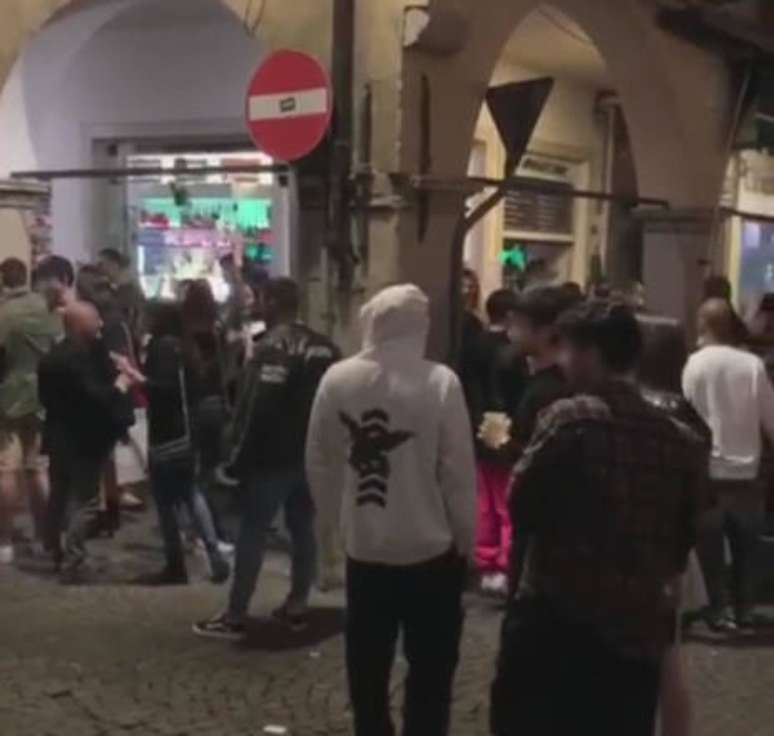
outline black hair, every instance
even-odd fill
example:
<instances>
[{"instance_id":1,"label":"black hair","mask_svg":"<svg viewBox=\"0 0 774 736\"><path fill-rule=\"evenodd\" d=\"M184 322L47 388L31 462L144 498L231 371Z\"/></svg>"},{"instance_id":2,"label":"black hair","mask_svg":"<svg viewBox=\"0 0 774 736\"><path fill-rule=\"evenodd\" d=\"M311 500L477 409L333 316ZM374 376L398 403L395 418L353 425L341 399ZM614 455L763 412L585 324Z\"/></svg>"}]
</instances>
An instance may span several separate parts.
<instances>
[{"instance_id":1,"label":"black hair","mask_svg":"<svg viewBox=\"0 0 774 736\"><path fill-rule=\"evenodd\" d=\"M499 324L506 320L508 316L516 311L517 303L517 298L514 292L509 289L501 289L492 292L486 301L485 307L488 318L491 324Z\"/></svg>"},{"instance_id":2,"label":"black hair","mask_svg":"<svg viewBox=\"0 0 774 736\"><path fill-rule=\"evenodd\" d=\"M570 342L581 347L596 348L609 371L620 374L628 373L636 367L643 349L643 337L641 329L631 309L622 303L600 300L594 300L578 305L561 317L558 326L561 335Z\"/></svg>"},{"instance_id":3,"label":"black hair","mask_svg":"<svg viewBox=\"0 0 774 736\"><path fill-rule=\"evenodd\" d=\"M643 385L654 390L670 392L677 394L681 393L682 374L689 355L687 334L682 324L675 319L643 314L638 314L636 318L640 327L643 341L638 370L638 378Z\"/></svg>"},{"instance_id":4,"label":"black hair","mask_svg":"<svg viewBox=\"0 0 774 736\"><path fill-rule=\"evenodd\" d=\"M285 277L281 277L268 280L262 287L264 296L275 304L278 311L285 315L295 315L299 312L300 306L300 292L298 284L292 279Z\"/></svg>"},{"instance_id":5,"label":"black hair","mask_svg":"<svg viewBox=\"0 0 774 736\"><path fill-rule=\"evenodd\" d=\"M569 281L562 284L560 288L562 291L569 304L574 305L584 300L584 293L582 287L577 282Z\"/></svg>"},{"instance_id":6,"label":"black hair","mask_svg":"<svg viewBox=\"0 0 774 736\"><path fill-rule=\"evenodd\" d=\"M52 255L41 262L35 270L34 279L36 282L54 279L59 281L69 288L73 286L75 279L75 272L72 263L67 259L61 256L56 255Z\"/></svg>"},{"instance_id":7,"label":"black hair","mask_svg":"<svg viewBox=\"0 0 774 736\"><path fill-rule=\"evenodd\" d=\"M548 286L537 286L525 290L516 301L515 312L525 318L535 327L550 327L556 324L563 313L575 303L568 295L564 287Z\"/></svg>"},{"instance_id":8,"label":"black hair","mask_svg":"<svg viewBox=\"0 0 774 736\"><path fill-rule=\"evenodd\" d=\"M4 260L0 265L0 280L5 288L18 288L26 286L28 278L28 270L26 264L19 259L11 257Z\"/></svg>"},{"instance_id":9,"label":"black hair","mask_svg":"<svg viewBox=\"0 0 774 736\"><path fill-rule=\"evenodd\" d=\"M105 248L99 251L99 257L104 260L108 261L121 268L126 268L128 265L128 260L126 256L114 248Z\"/></svg>"},{"instance_id":10,"label":"black hair","mask_svg":"<svg viewBox=\"0 0 774 736\"><path fill-rule=\"evenodd\" d=\"M151 332L152 337L159 338L171 336L181 338L184 332L183 316L181 307L178 303L172 302L159 302L154 304L152 309Z\"/></svg>"}]
</instances>

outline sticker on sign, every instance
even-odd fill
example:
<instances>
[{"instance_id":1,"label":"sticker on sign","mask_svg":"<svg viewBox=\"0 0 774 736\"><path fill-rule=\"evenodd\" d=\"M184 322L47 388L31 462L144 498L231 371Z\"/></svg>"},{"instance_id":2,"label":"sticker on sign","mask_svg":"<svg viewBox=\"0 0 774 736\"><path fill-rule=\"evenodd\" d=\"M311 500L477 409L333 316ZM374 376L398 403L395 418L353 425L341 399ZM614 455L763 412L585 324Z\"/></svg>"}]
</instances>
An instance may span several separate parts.
<instances>
[{"instance_id":1,"label":"sticker on sign","mask_svg":"<svg viewBox=\"0 0 774 736\"><path fill-rule=\"evenodd\" d=\"M249 101L249 117L251 121L279 119L291 117L326 114L328 107L328 89L322 89L303 91L290 95L275 94L256 96L251 97Z\"/></svg>"},{"instance_id":2,"label":"sticker on sign","mask_svg":"<svg viewBox=\"0 0 774 736\"><path fill-rule=\"evenodd\" d=\"M329 129L333 105L331 85L327 71L315 58L301 52L285 50L272 53L257 70L249 85L246 101L246 121L252 138L258 148L277 160L293 161L309 154L320 144Z\"/></svg>"}]
</instances>

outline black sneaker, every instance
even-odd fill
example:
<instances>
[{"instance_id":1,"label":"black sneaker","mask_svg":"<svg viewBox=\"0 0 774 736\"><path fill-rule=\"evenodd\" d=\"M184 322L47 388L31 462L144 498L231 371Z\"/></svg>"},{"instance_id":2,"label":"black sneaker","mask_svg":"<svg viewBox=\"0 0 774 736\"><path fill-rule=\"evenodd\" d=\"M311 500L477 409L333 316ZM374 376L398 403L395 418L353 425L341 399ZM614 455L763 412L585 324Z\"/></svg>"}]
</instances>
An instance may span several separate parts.
<instances>
[{"instance_id":1,"label":"black sneaker","mask_svg":"<svg viewBox=\"0 0 774 736\"><path fill-rule=\"evenodd\" d=\"M286 603L280 607L273 611L271 615L274 620L290 629L292 631L297 633L306 630L309 625L309 617L307 611L301 612L292 612L288 604Z\"/></svg>"},{"instance_id":2,"label":"black sneaker","mask_svg":"<svg viewBox=\"0 0 774 736\"><path fill-rule=\"evenodd\" d=\"M245 635L245 628L244 624L229 620L225 613L217 616L209 620L198 622L193 625L193 633L200 637L211 638L233 641L240 641Z\"/></svg>"}]
</instances>

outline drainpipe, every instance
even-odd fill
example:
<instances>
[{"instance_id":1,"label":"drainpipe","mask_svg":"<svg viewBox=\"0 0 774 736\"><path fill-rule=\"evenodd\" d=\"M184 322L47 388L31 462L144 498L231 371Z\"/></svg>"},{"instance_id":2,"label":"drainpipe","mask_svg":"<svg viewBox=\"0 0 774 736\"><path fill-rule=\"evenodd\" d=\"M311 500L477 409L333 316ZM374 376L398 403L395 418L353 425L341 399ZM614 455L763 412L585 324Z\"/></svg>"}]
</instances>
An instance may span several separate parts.
<instances>
[{"instance_id":1,"label":"drainpipe","mask_svg":"<svg viewBox=\"0 0 774 736\"><path fill-rule=\"evenodd\" d=\"M349 291L352 284L355 260L353 253L350 217L354 114L353 86L354 82L355 0L334 0L333 19L332 71L335 109L334 116L329 186L327 247L330 265L327 276L328 288L328 305L330 328L335 318L335 279L341 291Z\"/></svg>"}]
</instances>

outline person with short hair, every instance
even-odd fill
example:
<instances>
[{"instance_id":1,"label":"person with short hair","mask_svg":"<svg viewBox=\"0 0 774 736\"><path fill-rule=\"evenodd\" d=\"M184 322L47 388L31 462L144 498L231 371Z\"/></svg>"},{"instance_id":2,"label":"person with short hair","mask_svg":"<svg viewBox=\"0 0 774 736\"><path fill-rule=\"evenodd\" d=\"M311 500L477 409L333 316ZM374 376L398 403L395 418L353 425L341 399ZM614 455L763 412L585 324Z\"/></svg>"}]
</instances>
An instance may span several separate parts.
<instances>
[{"instance_id":1,"label":"person with short hair","mask_svg":"<svg viewBox=\"0 0 774 736\"><path fill-rule=\"evenodd\" d=\"M528 289L521 294L516 305L513 321L516 342L527 359L530 373L523 391L515 416L513 430L514 446L520 455L531 441L540 413L567 394L568 390L564 372L559 363L560 345L558 321L567 310L580 301L577 295L564 287L548 286L539 286ZM528 541L525 536L514 535L509 568L509 590L512 594L516 590L523 565ZM518 489L511 489L509 495L512 518L514 513L513 507Z\"/></svg>"},{"instance_id":2,"label":"person with short hair","mask_svg":"<svg viewBox=\"0 0 774 736\"><path fill-rule=\"evenodd\" d=\"M539 415L546 407L565 394L566 383L563 371L559 363L559 334L557 326L559 318L579 300L562 287L550 286L532 287L523 293L516 303L513 322L517 343L527 357L531 374L520 401L514 429L516 438L523 448L530 442Z\"/></svg>"},{"instance_id":3,"label":"person with short hair","mask_svg":"<svg viewBox=\"0 0 774 736\"><path fill-rule=\"evenodd\" d=\"M712 494L717 504L704 515L698 548L710 600L707 623L715 630L728 633L752 625L756 593L756 564L759 547L758 539L765 523L765 493L758 480L762 451L762 432L774 442L774 392L763 362L759 357L736 347L737 329L733 308L725 299L710 299L699 310L699 349L689 360L683 375L683 389L686 397L711 428L713 440L710 474ZM725 577L725 542L727 538L733 559L731 591L727 588Z\"/></svg>"},{"instance_id":4,"label":"person with short hair","mask_svg":"<svg viewBox=\"0 0 774 736\"><path fill-rule=\"evenodd\" d=\"M297 283L287 278L276 278L267 283L262 292L263 307L268 327L245 371L242 387L234 413L229 470L243 483L245 504L238 537L230 597L226 610L210 619L193 624L194 633L201 636L234 640L244 636L247 617L262 565L268 536L277 513L283 509L292 545L291 590L284 604L272 613L274 618L296 632L308 626L308 601L315 573L316 551L314 508L304 469L305 440L313 401L318 386L327 369L340 358L340 351L331 341L299 322L300 292Z\"/></svg>"},{"instance_id":5,"label":"person with short hair","mask_svg":"<svg viewBox=\"0 0 774 736\"><path fill-rule=\"evenodd\" d=\"M509 587L507 575L511 549L511 526L508 505L508 492L511 470L517 456L511 434L528 377L526 360L518 345L511 339L511 327L518 299L512 290L502 289L492 293L486 301L487 325L477 342L469 400L476 440L478 503L478 530L476 546L476 561L481 577L481 589L485 594L504 595Z\"/></svg>"},{"instance_id":6,"label":"person with short hair","mask_svg":"<svg viewBox=\"0 0 774 736\"><path fill-rule=\"evenodd\" d=\"M562 366L577 395L557 402L541 415L533 439L516 468L515 481L518 487L515 534L528 533L530 541L524 574L505 616L491 706L493 736L525 734L594 734L598 736L653 736L662 662L674 639L676 605L669 586L685 569L695 538L704 490L706 454L692 432L646 402L633 379L643 340L635 317L626 306L593 301L574 308L560 320Z\"/></svg>"},{"instance_id":7,"label":"person with short hair","mask_svg":"<svg viewBox=\"0 0 774 736\"><path fill-rule=\"evenodd\" d=\"M117 442L135 421L129 390L142 379L129 365L125 358L112 357L101 340L102 321L96 308L89 303L73 302L64 311L66 335L41 361L38 370L40 398L45 411L45 435L50 458L51 502L48 510L52 548L57 562L61 567L61 581L68 584L79 583L87 577L85 543L98 523L100 507L99 484L106 463ZM66 527L63 551L60 546L60 532ZM73 509L65 522L68 506Z\"/></svg>"},{"instance_id":8,"label":"person with short hair","mask_svg":"<svg viewBox=\"0 0 774 736\"><path fill-rule=\"evenodd\" d=\"M399 634L409 669L405 690L403 733L409 736L445 736L449 729L453 681L458 659L464 617L462 601L466 562L474 550L476 513L475 466L470 421L460 381L448 367L424 359L430 321L428 297L417 287L406 283L382 290L362 308L363 348L358 355L330 369L317 392L308 435L306 461L309 480L323 527L342 527L348 561L346 654L355 736L383 736L394 733L390 710L390 678Z\"/></svg>"},{"instance_id":9,"label":"person with short hair","mask_svg":"<svg viewBox=\"0 0 774 736\"><path fill-rule=\"evenodd\" d=\"M135 353L138 354L144 333L145 311L146 299L136 276L132 271L129 258L114 248L106 248L99 251L98 267L107 278L113 293L114 305L118 310L129 329Z\"/></svg>"},{"instance_id":10,"label":"person with short hair","mask_svg":"<svg viewBox=\"0 0 774 736\"><path fill-rule=\"evenodd\" d=\"M50 312L44 299L29 288L27 265L19 259L9 258L0 263L0 282L2 286L2 300L0 304L0 564L10 564L15 559L12 538L17 496L20 489L25 490L33 520L35 543L42 548L45 544L45 513L48 494L47 466L41 450L42 410L38 389L37 370L41 359L49 352L61 335L63 326L58 316Z\"/></svg>"},{"instance_id":11,"label":"person with short hair","mask_svg":"<svg viewBox=\"0 0 774 736\"><path fill-rule=\"evenodd\" d=\"M75 271L71 262L62 256L52 255L43 260L37 267L33 274L33 290L43 295L51 311L61 311L76 299L73 290L75 282Z\"/></svg>"}]
</instances>

